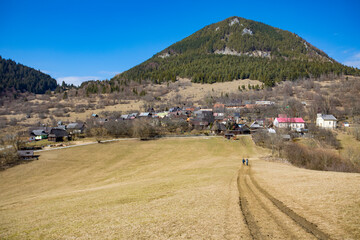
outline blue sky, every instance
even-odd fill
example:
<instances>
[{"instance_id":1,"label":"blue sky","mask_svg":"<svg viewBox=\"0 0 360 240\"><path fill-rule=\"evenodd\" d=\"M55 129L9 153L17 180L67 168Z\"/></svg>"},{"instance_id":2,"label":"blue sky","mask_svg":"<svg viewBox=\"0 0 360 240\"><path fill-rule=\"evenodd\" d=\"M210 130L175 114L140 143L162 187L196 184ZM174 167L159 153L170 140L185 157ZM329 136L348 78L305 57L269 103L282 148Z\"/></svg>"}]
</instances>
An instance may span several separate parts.
<instances>
[{"instance_id":1,"label":"blue sky","mask_svg":"<svg viewBox=\"0 0 360 240\"><path fill-rule=\"evenodd\" d=\"M360 68L360 0L348 1L233 1L214 1L210 0L190 1L186 0L180 1L91 1L73 0L29 1L0 0L0 55L49 74L60 82L64 80L68 83L79 84L83 81L93 79L111 79L115 74L126 70L144 61L173 43L179 41L207 25L220 21L232 16L237 16L265 23L297 34L324 51L331 57L344 64Z\"/></svg>"}]
</instances>

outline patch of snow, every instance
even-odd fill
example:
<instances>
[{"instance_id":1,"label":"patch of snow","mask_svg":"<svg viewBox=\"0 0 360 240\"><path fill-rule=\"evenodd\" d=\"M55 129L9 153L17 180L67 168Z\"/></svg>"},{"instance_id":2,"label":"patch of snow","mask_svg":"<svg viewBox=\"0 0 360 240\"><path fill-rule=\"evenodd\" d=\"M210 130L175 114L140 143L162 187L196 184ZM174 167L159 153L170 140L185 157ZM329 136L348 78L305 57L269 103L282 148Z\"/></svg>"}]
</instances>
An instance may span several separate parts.
<instances>
[{"instance_id":1,"label":"patch of snow","mask_svg":"<svg viewBox=\"0 0 360 240\"><path fill-rule=\"evenodd\" d=\"M218 27L214 30L217 31L221 28L219 27Z\"/></svg>"},{"instance_id":2,"label":"patch of snow","mask_svg":"<svg viewBox=\"0 0 360 240\"><path fill-rule=\"evenodd\" d=\"M270 58L271 56L271 52L262 51L258 50L255 51L242 53L243 52L238 52L227 47L223 50L216 50L215 53L216 54L232 55L237 56L242 56L259 57L266 57Z\"/></svg>"},{"instance_id":3,"label":"patch of snow","mask_svg":"<svg viewBox=\"0 0 360 240\"><path fill-rule=\"evenodd\" d=\"M235 24L235 23L239 23L239 19L238 18L234 18L229 24L229 26L231 26Z\"/></svg>"},{"instance_id":4,"label":"patch of snow","mask_svg":"<svg viewBox=\"0 0 360 240\"><path fill-rule=\"evenodd\" d=\"M242 32L242 35L247 34L248 34L252 35L253 33L250 29L246 28L244 28Z\"/></svg>"},{"instance_id":5,"label":"patch of snow","mask_svg":"<svg viewBox=\"0 0 360 240\"><path fill-rule=\"evenodd\" d=\"M166 53L164 53L158 56L161 58L165 58L170 57L170 55L167 51Z\"/></svg>"}]
</instances>

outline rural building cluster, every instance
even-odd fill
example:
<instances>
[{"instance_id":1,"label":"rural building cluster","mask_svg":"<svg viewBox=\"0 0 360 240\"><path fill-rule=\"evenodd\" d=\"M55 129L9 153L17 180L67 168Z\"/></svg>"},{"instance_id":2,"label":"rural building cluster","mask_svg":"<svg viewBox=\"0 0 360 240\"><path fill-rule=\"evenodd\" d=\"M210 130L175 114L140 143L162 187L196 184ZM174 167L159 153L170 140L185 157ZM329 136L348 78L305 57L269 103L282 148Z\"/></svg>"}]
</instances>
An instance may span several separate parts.
<instances>
[{"instance_id":1,"label":"rural building cluster","mask_svg":"<svg viewBox=\"0 0 360 240\"><path fill-rule=\"evenodd\" d=\"M297 137L307 135L307 122L301 117L292 117L285 114L280 114L276 117L256 117L243 116L243 113L249 110L253 110L259 107L264 108L274 106L276 102L268 101L245 101L225 104L221 103L215 103L212 108L190 107L173 107L165 111L157 111L153 108L149 108L146 112L132 112L115 117L104 118L99 114L94 113L88 120L91 124L84 122L73 122L66 124L60 121L55 126L47 127L49 126L34 127L30 129L30 141L35 141L45 139L54 142L61 142L65 140L72 140L76 136L80 136L85 133L89 128L106 126L112 123L124 123L139 124L135 121L146 121L147 124L154 126L161 126L165 128L169 125L169 121L185 125L189 131L196 130L203 133L217 135L223 135L229 139L240 134L249 134L261 131L270 134L285 130L284 138L290 139L290 133ZM318 128L333 129L337 128L337 119L332 115L326 115L319 113L315 121ZM184 134L184 131L179 132ZM111 129L109 133L111 136Z\"/></svg>"}]
</instances>

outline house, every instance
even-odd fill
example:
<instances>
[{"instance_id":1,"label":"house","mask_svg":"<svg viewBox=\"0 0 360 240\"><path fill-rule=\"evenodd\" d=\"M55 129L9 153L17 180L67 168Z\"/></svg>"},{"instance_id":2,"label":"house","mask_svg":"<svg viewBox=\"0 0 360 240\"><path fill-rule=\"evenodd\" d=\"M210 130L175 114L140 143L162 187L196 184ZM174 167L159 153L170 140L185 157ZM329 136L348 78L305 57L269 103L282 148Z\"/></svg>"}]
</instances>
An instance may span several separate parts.
<instances>
[{"instance_id":1,"label":"house","mask_svg":"<svg viewBox=\"0 0 360 240\"><path fill-rule=\"evenodd\" d=\"M172 107L174 108L171 108L170 107L169 112L177 112L183 110L179 107Z\"/></svg>"},{"instance_id":2,"label":"house","mask_svg":"<svg viewBox=\"0 0 360 240\"><path fill-rule=\"evenodd\" d=\"M206 121L210 123L214 121L214 118L212 109L202 109L194 112L195 118L201 121Z\"/></svg>"},{"instance_id":3,"label":"house","mask_svg":"<svg viewBox=\"0 0 360 240\"><path fill-rule=\"evenodd\" d=\"M152 117L152 113L150 112L141 112L138 117L141 118L143 118Z\"/></svg>"},{"instance_id":4,"label":"house","mask_svg":"<svg viewBox=\"0 0 360 240\"><path fill-rule=\"evenodd\" d=\"M334 129L336 128L337 123L337 119L332 115L317 114L316 125L317 126L321 128Z\"/></svg>"},{"instance_id":5,"label":"house","mask_svg":"<svg viewBox=\"0 0 360 240\"><path fill-rule=\"evenodd\" d=\"M217 103L213 105L213 107L214 111L219 112L224 112L225 108L225 104Z\"/></svg>"},{"instance_id":6,"label":"house","mask_svg":"<svg viewBox=\"0 0 360 240\"><path fill-rule=\"evenodd\" d=\"M297 129L304 129L305 127L305 121L301 118L293 118L283 117L279 117L274 119L273 125L278 128L291 128L292 130Z\"/></svg>"},{"instance_id":7,"label":"house","mask_svg":"<svg viewBox=\"0 0 360 240\"><path fill-rule=\"evenodd\" d=\"M265 106L274 105L275 103L276 102L268 101L257 101L256 100L255 105L260 105Z\"/></svg>"},{"instance_id":8,"label":"house","mask_svg":"<svg viewBox=\"0 0 360 240\"><path fill-rule=\"evenodd\" d=\"M69 123L66 128L70 135L71 134L80 134L84 132L85 127L84 123L80 123L77 122L73 123Z\"/></svg>"},{"instance_id":9,"label":"house","mask_svg":"<svg viewBox=\"0 0 360 240\"><path fill-rule=\"evenodd\" d=\"M234 123L236 124L233 124L228 132L229 133L234 133L235 135L242 134L250 134L251 132L250 133L250 128L245 124L240 124Z\"/></svg>"},{"instance_id":10,"label":"house","mask_svg":"<svg viewBox=\"0 0 360 240\"><path fill-rule=\"evenodd\" d=\"M221 123L217 122L214 122L213 126L211 128L211 132L214 134L222 134L227 130L225 125Z\"/></svg>"},{"instance_id":11,"label":"house","mask_svg":"<svg viewBox=\"0 0 360 240\"><path fill-rule=\"evenodd\" d=\"M129 119L129 115L128 114L124 114L123 116L122 114L120 118L123 120L128 120Z\"/></svg>"},{"instance_id":12,"label":"house","mask_svg":"<svg viewBox=\"0 0 360 240\"><path fill-rule=\"evenodd\" d=\"M192 124L194 128L199 129L204 129L210 125L214 120L212 109L202 109L194 112L194 117L190 119L190 123Z\"/></svg>"},{"instance_id":13,"label":"house","mask_svg":"<svg viewBox=\"0 0 360 240\"><path fill-rule=\"evenodd\" d=\"M160 112L155 114L155 117L162 118L167 117L169 114L169 112L167 111L163 112Z\"/></svg>"},{"instance_id":14,"label":"house","mask_svg":"<svg viewBox=\"0 0 360 240\"><path fill-rule=\"evenodd\" d=\"M18 150L17 152L19 157L21 158L19 159L26 160L32 159L34 158L38 159L39 155L34 155L34 151L32 150Z\"/></svg>"},{"instance_id":15,"label":"house","mask_svg":"<svg viewBox=\"0 0 360 240\"><path fill-rule=\"evenodd\" d=\"M267 129L268 133L276 134L276 130L272 128L269 128Z\"/></svg>"},{"instance_id":16,"label":"house","mask_svg":"<svg viewBox=\"0 0 360 240\"><path fill-rule=\"evenodd\" d=\"M132 113L130 114L129 115L129 119L132 120L138 117L139 114L137 113Z\"/></svg>"},{"instance_id":17,"label":"house","mask_svg":"<svg viewBox=\"0 0 360 240\"><path fill-rule=\"evenodd\" d=\"M259 129L263 129L263 122L259 121L255 121L250 125L250 129L253 131L257 131Z\"/></svg>"},{"instance_id":18,"label":"house","mask_svg":"<svg viewBox=\"0 0 360 240\"><path fill-rule=\"evenodd\" d=\"M244 107L243 106L241 103L228 103L230 104L226 104L225 107L227 110L239 110Z\"/></svg>"},{"instance_id":19,"label":"house","mask_svg":"<svg viewBox=\"0 0 360 240\"><path fill-rule=\"evenodd\" d=\"M214 119L217 120L223 120L225 117L224 113L218 112L220 113L213 113Z\"/></svg>"},{"instance_id":20,"label":"house","mask_svg":"<svg viewBox=\"0 0 360 240\"><path fill-rule=\"evenodd\" d=\"M69 135L68 135L67 131L61 128L52 128L48 136L48 140L50 141L57 142L64 141L64 138L68 138Z\"/></svg>"},{"instance_id":21,"label":"house","mask_svg":"<svg viewBox=\"0 0 360 240\"><path fill-rule=\"evenodd\" d=\"M46 139L48 138L48 134L44 131L46 130L39 129L41 130L33 130L30 134L30 141L35 140L39 140Z\"/></svg>"}]
</instances>

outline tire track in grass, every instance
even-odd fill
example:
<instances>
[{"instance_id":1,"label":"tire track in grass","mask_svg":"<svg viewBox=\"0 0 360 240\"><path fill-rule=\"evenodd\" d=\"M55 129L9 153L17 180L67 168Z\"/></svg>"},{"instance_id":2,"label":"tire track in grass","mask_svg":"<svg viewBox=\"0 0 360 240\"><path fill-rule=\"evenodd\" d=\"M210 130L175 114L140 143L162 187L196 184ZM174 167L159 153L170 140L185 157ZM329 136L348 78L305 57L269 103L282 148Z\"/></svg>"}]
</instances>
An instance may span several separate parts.
<instances>
[{"instance_id":1,"label":"tire track in grass","mask_svg":"<svg viewBox=\"0 0 360 240\"><path fill-rule=\"evenodd\" d=\"M242 213L244 217L244 221L249 230L251 239L262 239L263 237L255 220L249 209L248 204L246 197L244 193L244 190L241 185L244 180L245 179L240 179L241 175L239 169L239 173L237 178L237 182L239 194L239 206Z\"/></svg>"},{"instance_id":2,"label":"tire track in grass","mask_svg":"<svg viewBox=\"0 0 360 240\"><path fill-rule=\"evenodd\" d=\"M326 233L320 230L317 226L317 225L309 221L295 212L284 204L284 203L274 197L270 194L258 184L256 180L255 180L250 167L250 179L252 183L257 189L260 192L268 199L281 211L286 215L289 217L306 231L314 235L316 238L321 239L330 239L330 236Z\"/></svg>"},{"instance_id":3,"label":"tire track in grass","mask_svg":"<svg viewBox=\"0 0 360 240\"><path fill-rule=\"evenodd\" d=\"M246 177L245 179L245 183L249 186L248 189L249 193L256 199L258 204L267 214L274 222L282 232L286 233L286 234L289 238L290 239L299 239L292 233L291 229L288 228L274 212L272 212L270 208L266 206L266 203L260 198L259 194L254 191L248 182L249 181Z\"/></svg>"}]
</instances>

